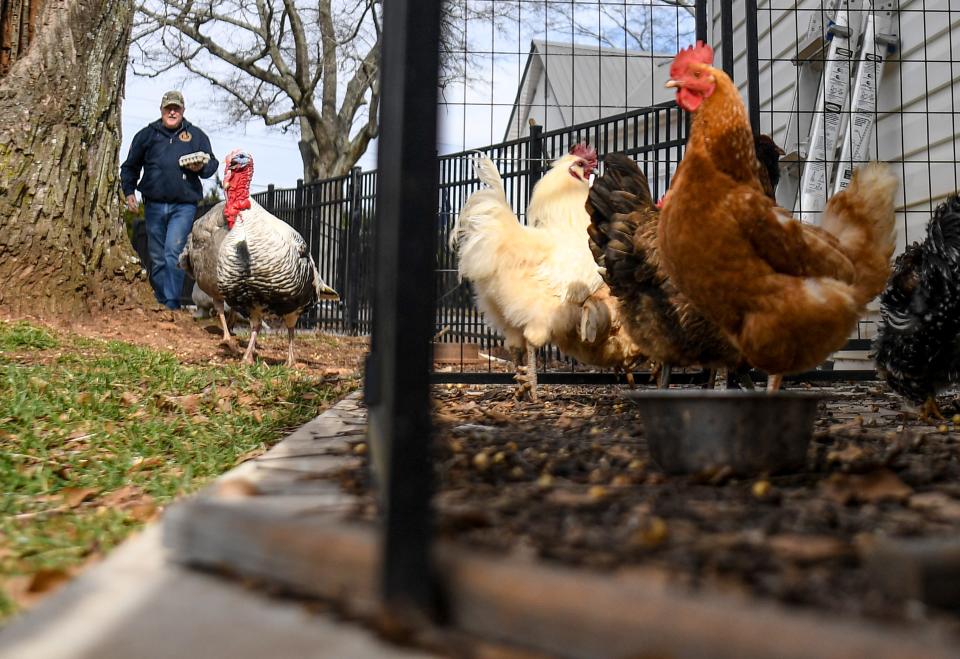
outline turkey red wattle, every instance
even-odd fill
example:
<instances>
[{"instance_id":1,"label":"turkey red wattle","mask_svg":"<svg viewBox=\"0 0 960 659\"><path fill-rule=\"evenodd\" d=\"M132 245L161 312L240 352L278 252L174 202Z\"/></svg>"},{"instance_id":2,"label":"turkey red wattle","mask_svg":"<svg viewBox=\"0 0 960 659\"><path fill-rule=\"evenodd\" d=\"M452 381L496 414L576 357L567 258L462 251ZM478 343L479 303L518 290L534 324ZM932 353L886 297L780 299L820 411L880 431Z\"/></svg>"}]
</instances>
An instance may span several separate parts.
<instances>
[{"instance_id":1,"label":"turkey red wattle","mask_svg":"<svg viewBox=\"0 0 960 659\"><path fill-rule=\"evenodd\" d=\"M223 186L226 194L226 202L224 210L224 215L228 228L232 229L240 212L251 208L249 192L253 171L253 159L248 153L235 149L226 156L225 161Z\"/></svg>"}]
</instances>

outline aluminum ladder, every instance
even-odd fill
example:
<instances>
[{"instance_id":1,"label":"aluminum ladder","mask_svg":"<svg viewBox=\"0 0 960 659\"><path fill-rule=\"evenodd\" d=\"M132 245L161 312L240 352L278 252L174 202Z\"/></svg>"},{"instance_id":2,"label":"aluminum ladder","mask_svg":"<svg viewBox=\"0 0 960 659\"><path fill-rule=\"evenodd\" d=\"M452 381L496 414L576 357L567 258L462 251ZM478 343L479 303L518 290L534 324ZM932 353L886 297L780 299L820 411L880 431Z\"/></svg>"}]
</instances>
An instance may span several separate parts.
<instances>
[{"instance_id":1,"label":"aluminum ladder","mask_svg":"<svg viewBox=\"0 0 960 659\"><path fill-rule=\"evenodd\" d=\"M805 38L799 43L798 56L792 61L800 70L794 92L793 108L784 143L787 153L781 160L781 180L777 190L778 204L793 209L796 216L802 221L818 224L828 197L848 184L855 162L866 159L875 118L877 90L885 54L898 43L894 28L898 0L867 0L865 9L863 0L831 0L828 11L812 13ZM837 149L842 144L839 173L834 171Z\"/></svg>"}]
</instances>

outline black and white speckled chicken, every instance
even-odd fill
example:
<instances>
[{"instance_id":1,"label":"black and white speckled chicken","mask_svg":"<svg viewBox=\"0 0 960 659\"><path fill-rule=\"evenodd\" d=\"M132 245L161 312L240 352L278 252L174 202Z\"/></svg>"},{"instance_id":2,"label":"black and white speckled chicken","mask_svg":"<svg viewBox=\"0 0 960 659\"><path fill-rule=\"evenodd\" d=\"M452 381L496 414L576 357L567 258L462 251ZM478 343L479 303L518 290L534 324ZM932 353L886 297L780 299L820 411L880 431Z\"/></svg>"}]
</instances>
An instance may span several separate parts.
<instances>
[{"instance_id":1,"label":"black and white speckled chicken","mask_svg":"<svg viewBox=\"0 0 960 659\"><path fill-rule=\"evenodd\" d=\"M922 404L921 417L926 420L931 416L943 418L936 403L936 394L953 384L960 383L960 198L955 193L936 209L928 225L926 238L921 242L914 242L896 259L893 271L885 289L880 296L881 320L873 346L873 353L880 374L893 390L918 405Z\"/></svg>"},{"instance_id":2,"label":"black and white speckled chicken","mask_svg":"<svg viewBox=\"0 0 960 659\"><path fill-rule=\"evenodd\" d=\"M217 265L217 276L220 293L229 305L249 317L251 325L251 337L242 361L252 364L256 340L265 312L280 316L288 330L288 366L294 365L294 328L301 312L321 300L337 300L339 296L321 278L305 241L296 230L249 198L249 186L253 171L253 159L248 152L235 150L225 157L224 187L227 198L223 213L229 229L221 244Z\"/></svg>"}]
</instances>

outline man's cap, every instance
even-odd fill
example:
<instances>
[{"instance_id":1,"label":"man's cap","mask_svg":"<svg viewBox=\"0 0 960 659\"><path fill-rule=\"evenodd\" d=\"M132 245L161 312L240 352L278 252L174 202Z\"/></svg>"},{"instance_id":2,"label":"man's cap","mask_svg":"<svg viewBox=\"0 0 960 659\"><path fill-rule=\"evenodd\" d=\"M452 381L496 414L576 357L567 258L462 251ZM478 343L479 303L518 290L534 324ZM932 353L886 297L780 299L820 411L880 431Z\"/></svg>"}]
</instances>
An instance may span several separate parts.
<instances>
[{"instance_id":1,"label":"man's cap","mask_svg":"<svg viewBox=\"0 0 960 659\"><path fill-rule=\"evenodd\" d=\"M172 90L165 93L162 98L161 105L161 109L171 105L176 105L180 107L185 107L184 98L181 92L176 90Z\"/></svg>"}]
</instances>

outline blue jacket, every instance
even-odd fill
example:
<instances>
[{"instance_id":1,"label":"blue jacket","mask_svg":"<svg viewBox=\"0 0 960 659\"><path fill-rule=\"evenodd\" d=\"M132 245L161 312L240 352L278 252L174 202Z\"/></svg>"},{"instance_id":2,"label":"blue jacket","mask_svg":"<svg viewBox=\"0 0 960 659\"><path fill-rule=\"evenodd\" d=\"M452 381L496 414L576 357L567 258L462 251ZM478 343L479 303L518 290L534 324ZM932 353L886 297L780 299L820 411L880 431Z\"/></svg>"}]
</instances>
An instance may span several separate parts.
<instances>
[{"instance_id":1,"label":"blue jacket","mask_svg":"<svg viewBox=\"0 0 960 659\"><path fill-rule=\"evenodd\" d=\"M184 119L178 129L169 130L163 126L162 120L158 119L139 131L132 141L127 159L121 166L121 184L124 195L129 196L138 188L146 202L197 203L203 195L200 178L209 178L216 172L219 164L213 153L208 137L204 132ZM199 173L192 172L179 166L179 157L198 151L206 152L212 157Z\"/></svg>"}]
</instances>

